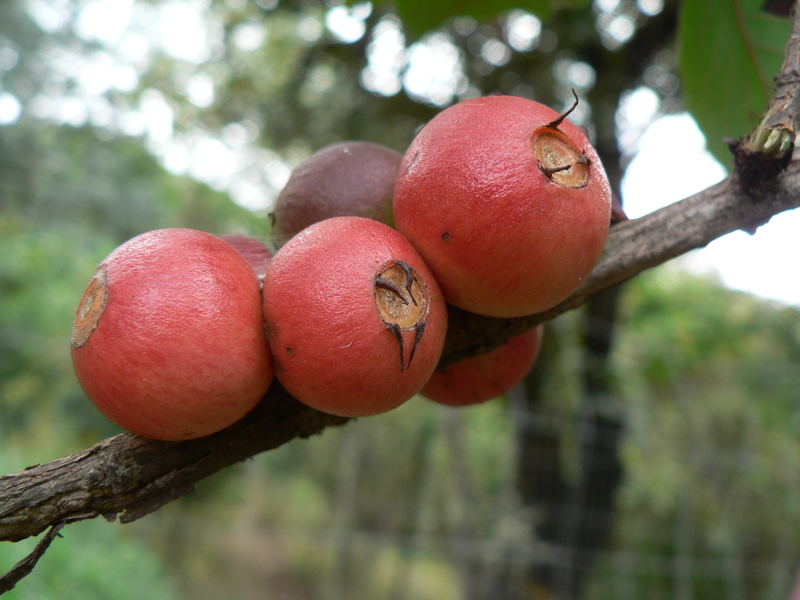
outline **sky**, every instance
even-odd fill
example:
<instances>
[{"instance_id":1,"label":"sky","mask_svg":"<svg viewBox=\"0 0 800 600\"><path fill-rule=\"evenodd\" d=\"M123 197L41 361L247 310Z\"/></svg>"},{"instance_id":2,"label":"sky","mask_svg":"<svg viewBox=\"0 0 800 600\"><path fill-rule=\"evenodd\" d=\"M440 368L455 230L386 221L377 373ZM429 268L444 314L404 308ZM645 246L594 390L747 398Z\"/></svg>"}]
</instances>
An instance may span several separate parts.
<instances>
[{"instance_id":1,"label":"sky","mask_svg":"<svg viewBox=\"0 0 800 600\"><path fill-rule=\"evenodd\" d=\"M86 0L74 28L77 34L87 41L102 44L109 50L95 53L90 62L80 63L74 56L54 54L53 63L72 70L82 96L69 98L41 97L30 108L37 116L72 125L92 124L143 137L146 145L169 171L194 177L214 188L229 192L235 201L254 210L264 210L290 176L290 166L274 152L250 144L257 137L240 124L230 124L217 137L203 130L178 140L173 133L174 115L167 99L154 89L144 90L139 107L115 116L102 95L110 89L134 90L154 48L192 65L207 61L216 42L214 32L201 17L208 0L168 0L144 16L133 0ZM632 91L622 102L618 122L622 151L633 157L622 185L623 202L629 218L637 218L708 187L726 177L726 170L705 149L705 139L688 113L660 116L658 96L647 87ZM796 257L800 256L800 213L796 210L776 216L753 235L737 231L675 260L685 269L716 277L725 285L800 308L800 284L797 280ZM400 24L387 19L378 24L368 51L368 64L362 74L362 84L371 91L388 96L404 90L411 95L444 106L468 85L460 70L458 50L444 35L434 35L406 49ZM524 51L547 43L540 20L528 13L514 10L507 20L506 40L489 40L480 51L485 61L500 67L510 59L511 50ZM363 37L370 4L362 3L349 10L343 6L328 10L324 24L309 17L299 24L298 34L307 39L318 39L324 27L345 43ZM71 13L69 0L28 0L30 12L45 31L57 32ZM632 21L614 12L619 0L594 0L610 44L621 44L634 32ZM202 73L187 79L186 97L200 108L214 102L214 81ZM261 22L239 26L233 41L243 51L255 51L268 33ZM0 125L17 121L24 107L11 95L0 88ZM567 76L575 87L595 85L592 68L575 60L566 65ZM661 10L661 0L638 0L640 11L653 14ZM0 67L14 59L0 54ZM579 118L584 105L572 115Z\"/></svg>"},{"instance_id":2,"label":"sky","mask_svg":"<svg viewBox=\"0 0 800 600\"><path fill-rule=\"evenodd\" d=\"M637 218L713 185L726 176L726 169L705 149L705 139L690 115L684 113L657 118L645 131L639 142L639 150L629 167L622 185L623 200L626 212L630 218ZM718 277L720 281L729 287L750 292L764 298L800 307L800 285L798 261L800 257L800 210L796 209L774 216L769 223L760 227L754 235L739 230L716 240L704 248L693 251L677 259L682 266L693 272Z\"/></svg>"}]
</instances>

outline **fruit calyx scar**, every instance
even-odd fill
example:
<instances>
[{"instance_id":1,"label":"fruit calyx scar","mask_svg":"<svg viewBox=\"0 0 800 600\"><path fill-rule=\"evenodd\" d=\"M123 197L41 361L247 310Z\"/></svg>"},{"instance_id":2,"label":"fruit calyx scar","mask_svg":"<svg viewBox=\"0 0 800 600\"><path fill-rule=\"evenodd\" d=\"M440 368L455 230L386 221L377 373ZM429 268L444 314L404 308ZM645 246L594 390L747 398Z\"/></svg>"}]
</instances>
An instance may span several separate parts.
<instances>
[{"instance_id":1,"label":"fruit calyx scar","mask_svg":"<svg viewBox=\"0 0 800 600\"><path fill-rule=\"evenodd\" d=\"M579 103L578 94L572 89L575 101L571 107L557 118L549 123L539 128L534 134L532 144L539 168L547 179L563 187L574 188L580 188L588 185L590 160L583 150L579 149L571 138L558 128L566 117L575 110Z\"/></svg>"},{"instance_id":2,"label":"fruit calyx scar","mask_svg":"<svg viewBox=\"0 0 800 600\"><path fill-rule=\"evenodd\" d=\"M379 313L387 328L394 336L398 344L401 372L410 368L413 358L424 334L429 307L429 298L427 288L410 265L399 259L385 264L374 277L375 299ZM414 338L407 364L405 360L405 344L402 331L414 330Z\"/></svg>"}]
</instances>

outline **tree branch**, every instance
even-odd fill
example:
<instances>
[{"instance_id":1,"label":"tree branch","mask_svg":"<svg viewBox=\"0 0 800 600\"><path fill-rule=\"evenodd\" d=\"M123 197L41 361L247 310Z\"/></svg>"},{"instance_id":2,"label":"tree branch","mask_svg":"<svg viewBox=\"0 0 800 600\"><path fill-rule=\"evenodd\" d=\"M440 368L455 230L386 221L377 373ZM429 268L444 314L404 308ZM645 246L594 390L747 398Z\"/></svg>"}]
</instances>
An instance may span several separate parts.
<instances>
[{"instance_id":1,"label":"tree branch","mask_svg":"<svg viewBox=\"0 0 800 600\"><path fill-rule=\"evenodd\" d=\"M0 477L0 541L18 541L68 521L103 516L112 521L118 514L122 522L132 521L193 490L197 482L223 468L297 438L306 438L330 426L343 424L348 419L322 414L293 399L276 381L260 404L246 418L218 434L184 442L160 442L129 434L118 435L72 455L13 474ZM595 270L572 297L545 313L514 319L488 318L451 308L451 321L443 360L446 364L494 348L516 334L585 303L593 295L694 248L698 248L731 231L765 221L774 214L800 206L800 161L792 163L764 193L745 192L735 176L684 200L636 220L622 222L612 227L606 250Z\"/></svg>"},{"instance_id":2,"label":"tree branch","mask_svg":"<svg viewBox=\"0 0 800 600\"><path fill-rule=\"evenodd\" d=\"M715 239L738 229L753 233L756 226L766 223L774 214L800 206L800 161L795 161L775 179L774 187L746 190L735 173L717 184L692 196L638 219L620 222L612 227L604 254L595 269L575 294L554 308L539 314L513 319L496 319L474 315L454 309L450 314L451 318L443 361L448 364L492 348L539 323L544 322L583 304L593 295L627 280L635 275L694 249L703 247Z\"/></svg>"}]
</instances>

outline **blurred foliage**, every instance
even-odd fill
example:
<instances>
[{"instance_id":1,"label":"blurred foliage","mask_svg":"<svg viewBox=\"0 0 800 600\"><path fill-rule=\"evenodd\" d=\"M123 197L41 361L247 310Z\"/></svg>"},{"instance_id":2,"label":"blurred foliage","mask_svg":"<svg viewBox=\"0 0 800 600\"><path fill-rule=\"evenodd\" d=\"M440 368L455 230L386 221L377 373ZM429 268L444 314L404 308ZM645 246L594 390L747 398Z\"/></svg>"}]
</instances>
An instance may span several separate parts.
<instances>
[{"instance_id":1,"label":"blurred foliage","mask_svg":"<svg viewBox=\"0 0 800 600\"><path fill-rule=\"evenodd\" d=\"M543 19L551 17L554 11L567 8L585 8L591 5L590 0L494 0L488 1L476 0L459 3L457 8L450 3L419 0L403 0L393 3L399 16L408 30L418 37L430 30L438 28L455 16L467 17L484 22L496 19L498 15L508 11L522 9L532 13ZM357 4L357 0L350 0L348 4Z\"/></svg>"},{"instance_id":2,"label":"blurred foliage","mask_svg":"<svg viewBox=\"0 0 800 600\"><path fill-rule=\"evenodd\" d=\"M682 109L684 99L712 141L749 132L769 91L752 70L773 73L786 22L757 14L756 6L744 2L746 21L730 30L731 7L719 5L720 19L703 17L715 0L684 2L678 31L678 2L544 0L455 3L406 1L345 6L314 0L210 1L200 18L207 27L207 53L177 58L153 35L159 3L135 1L129 36L110 43L81 31L80 17L96 3L0 1L0 102L10 94L20 103L21 117L0 126L0 466L9 472L74 451L117 431L90 406L72 374L68 345L72 318L85 284L98 262L119 243L150 228L177 226L270 238L265 212L291 167L320 146L345 139L373 140L403 151L418 127L451 101L494 92L527 96L559 108L570 105L574 87L582 99L575 117L591 134L616 187L636 144L619 144L626 132L619 108L634 89L649 89L659 101L652 118ZM547 412L523 418L512 397L458 412L415 399L391 414L362 420L250 460L202 482L197 492L125 528L100 522L70 525L12 597L145 597L321 599L354 598L427 599L488 597L497 579L522 582L531 563L559 559L557 550L530 536L539 515L519 502L515 479L515 428L556 426L563 432L566 474L578 473L581 337L574 314L548 329L558 344L557 367L548 377ZM626 411L625 484L619 491L616 536L591 577L585 598L784 598L800 556L796 535L800 494L797 404L800 314L667 267L643 275L627 289L612 369L615 391ZM11 567L32 545L28 542L0 547L0 571ZM85 75L108 60L118 65L101 86ZM414 60L435 66L429 81L414 71ZM742 49L743 39L773 47L767 54ZM217 160L198 160L211 143ZM252 213L230 198L257 206ZM737 102L747 114L727 112ZM708 35L725 46L706 45ZM336 29L337 18L352 29Z\"/></svg>"},{"instance_id":3,"label":"blurred foliage","mask_svg":"<svg viewBox=\"0 0 800 600\"><path fill-rule=\"evenodd\" d=\"M180 596L177 580L167 573L162 558L136 536L129 535L102 522L72 524L47 553L47 558L37 566L35 579L27 580L3 596L9 600L132 600L145 597L154 600L177 600ZM0 546L0 566L8 569L34 547L29 543L21 543L15 546L7 545Z\"/></svg>"},{"instance_id":4,"label":"blurred foliage","mask_svg":"<svg viewBox=\"0 0 800 600\"><path fill-rule=\"evenodd\" d=\"M629 597L641 597L645 590L661 590L666 598L680 590L691 597L786 598L790 591L794 572L779 567L800 562L800 548L795 533L800 527L800 513L796 499L800 497L800 408L796 399L800 378L800 315L798 311L723 288L709 280L688 276L669 266L641 276L628 289L625 323L615 351L616 374L628 417L628 435L623 451L627 479L619 495L616 547L625 549L626 556L610 554L598 567L592 598L619 598L619 580L612 570L622 568L633 576L623 584ZM685 572L658 561L663 555L685 561Z\"/></svg>"}]
</instances>

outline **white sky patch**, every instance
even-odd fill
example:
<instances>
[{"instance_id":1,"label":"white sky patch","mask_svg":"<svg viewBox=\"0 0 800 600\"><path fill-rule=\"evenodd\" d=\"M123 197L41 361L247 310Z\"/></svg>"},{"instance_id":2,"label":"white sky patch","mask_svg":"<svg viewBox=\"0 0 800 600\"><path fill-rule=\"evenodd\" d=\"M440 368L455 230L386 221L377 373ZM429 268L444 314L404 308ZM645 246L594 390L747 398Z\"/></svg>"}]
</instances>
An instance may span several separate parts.
<instances>
[{"instance_id":1,"label":"white sky patch","mask_svg":"<svg viewBox=\"0 0 800 600\"><path fill-rule=\"evenodd\" d=\"M111 84L113 88L121 92L126 93L131 92L136 89L139 84L139 75L136 70L128 66L117 64L114 69L111 75Z\"/></svg>"},{"instance_id":2,"label":"white sky patch","mask_svg":"<svg viewBox=\"0 0 800 600\"><path fill-rule=\"evenodd\" d=\"M511 47L520 52L528 51L535 48L542 30L542 22L534 15L521 10L513 10L508 13L505 24L505 33L507 41Z\"/></svg>"},{"instance_id":3,"label":"white sky patch","mask_svg":"<svg viewBox=\"0 0 800 600\"><path fill-rule=\"evenodd\" d=\"M581 61L572 61L566 70L565 75L566 80L573 86L579 89L590 89L594 87L596 80L596 76L595 69L588 63Z\"/></svg>"},{"instance_id":4,"label":"white sky patch","mask_svg":"<svg viewBox=\"0 0 800 600\"><path fill-rule=\"evenodd\" d=\"M630 156L636 153L641 139L644 132L653 121L660 108L660 100L658 94L651 88L643 86L632 91L625 93L620 100L620 106L616 115L617 135L618 143L623 154Z\"/></svg>"},{"instance_id":5,"label":"white sky patch","mask_svg":"<svg viewBox=\"0 0 800 600\"><path fill-rule=\"evenodd\" d=\"M258 136L258 127L253 123L248 121L237 123L230 123L222 129L222 141L232 148L242 148L255 141Z\"/></svg>"},{"instance_id":6,"label":"white sky patch","mask_svg":"<svg viewBox=\"0 0 800 600\"><path fill-rule=\"evenodd\" d=\"M506 44L499 40L494 38L489 38L483 45L481 49L481 57L488 63L495 66L502 66L506 64L510 61L512 55L511 50Z\"/></svg>"},{"instance_id":7,"label":"white sky patch","mask_svg":"<svg viewBox=\"0 0 800 600\"><path fill-rule=\"evenodd\" d=\"M25 6L28 13L42 30L47 33L55 33L63 29L70 20L73 8L71 0L28 0Z\"/></svg>"},{"instance_id":8,"label":"white sky patch","mask_svg":"<svg viewBox=\"0 0 800 600\"><path fill-rule=\"evenodd\" d=\"M133 5L133 0L94 0L83 7L79 12L75 24L75 31L78 36L88 41L94 41L103 43L107 45L114 45L119 42L131 22Z\"/></svg>"},{"instance_id":9,"label":"white sky patch","mask_svg":"<svg viewBox=\"0 0 800 600\"><path fill-rule=\"evenodd\" d=\"M0 69L8 71L12 70L17 65L19 58L18 52L9 46L0 47Z\"/></svg>"},{"instance_id":10,"label":"white sky patch","mask_svg":"<svg viewBox=\"0 0 800 600\"><path fill-rule=\"evenodd\" d=\"M153 145L153 150L157 151L162 148L172 139L173 133L174 112L160 91L150 88L142 92L140 103L140 111L144 120L144 124L149 143Z\"/></svg>"},{"instance_id":11,"label":"white sky patch","mask_svg":"<svg viewBox=\"0 0 800 600\"><path fill-rule=\"evenodd\" d=\"M436 33L426 37L410 46L408 50L408 67L404 74L403 83L406 90L411 96L443 107L453 101L453 97L466 89L467 81L463 71L461 52L448 35L441 33Z\"/></svg>"},{"instance_id":12,"label":"white sky patch","mask_svg":"<svg viewBox=\"0 0 800 600\"><path fill-rule=\"evenodd\" d=\"M38 94L29 101L27 108L34 117L49 120L61 125L68 125L76 127L84 126L90 117L88 105L82 99L71 95L60 95L55 97L44 94Z\"/></svg>"},{"instance_id":13,"label":"white sky patch","mask_svg":"<svg viewBox=\"0 0 800 600\"><path fill-rule=\"evenodd\" d=\"M620 3L620 0L595 0L594 7L598 10L602 12L610 12L616 9Z\"/></svg>"},{"instance_id":14,"label":"white sky patch","mask_svg":"<svg viewBox=\"0 0 800 600\"><path fill-rule=\"evenodd\" d=\"M27 108L34 117L42 119L46 119L50 117L50 108L53 104L53 100L44 94L37 94L29 100Z\"/></svg>"},{"instance_id":15,"label":"white sky patch","mask_svg":"<svg viewBox=\"0 0 800 600\"><path fill-rule=\"evenodd\" d=\"M261 47L267 39L268 31L267 27L263 23L249 22L237 26L233 32L232 37L233 44L242 51L249 52L254 51Z\"/></svg>"},{"instance_id":16,"label":"white sky patch","mask_svg":"<svg viewBox=\"0 0 800 600\"><path fill-rule=\"evenodd\" d=\"M111 88L114 77L114 73L117 67L117 63L108 52L98 51L89 56L87 60L81 60L82 64L81 68L76 71L75 76L76 80L85 92L92 95L100 95L104 94Z\"/></svg>"},{"instance_id":17,"label":"white sky patch","mask_svg":"<svg viewBox=\"0 0 800 600\"><path fill-rule=\"evenodd\" d=\"M702 250L686 255L686 264L689 269L701 273L712 272L717 274L726 286L750 292L762 297L776 300L800 308L800 285L797 279L797 258L800 254L800 210L796 209L774 216L767 225L760 226L754 236L739 230L716 240Z\"/></svg>"},{"instance_id":18,"label":"white sky patch","mask_svg":"<svg viewBox=\"0 0 800 600\"><path fill-rule=\"evenodd\" d=\"M221 190L231 183L239 167L235 153L220 141L211 137L203 137L198 139L191 149L191 164L188 173L194 178L205 183L215 189Z\"/></svg>"},{"instance_id":19,"label":"white sky patch","mask_svg":"<svg viewBox=\"0 0 800 600\"><path fill-rule=\"evenodd\" d=\"M322 24L315 18L311 16L305 16L297 23L297 33L299 37L307 42L312 43L318 41L322 35L323 29Z\"/></svg>"},{"instance_id":20,"label":"white sky patch","mask_svg":"<svg viewBox=\"0 0 800 600\"><path fill-rule=\"evenodd\" d=\"M283 188L288 181L291 174L291 168L276 154L268 150L264 155L264 173L267 181L272 187L279 190Z\"/></svg>"},{"instance_id":21,"label":"white sky patch","mask_svg":"<svg viewBox=\"0 0 800 600\"><path fill-rule=\"evenodd\" d=\"M341 41L347 43L351 43L359 40L366 33L366 26L365 19L371 14L372 6L370 2L363 2L350 7L342 5L330 9L326 15L325 22L328 29Z\"/></svg>"},{"instance_id":22,"label":"white sky patch","mask_svg":"<svg viewBox=\"0 0 800 600\"><path fill-rule=\"evenodd\" d=\"M131 137L139 137L144 135L147 130L147 125L143 114L137 110L130 110L122 113L117 116L117 126L120 132Z\"/></svg>"},{"instance_id":23,"label":"white sky patch","mask_svg":"<svg viewBox=\"0 0 800 600\"><path fill-rule=\"evenodd\" d=\"M232 199L237 204L252 211L263 210L274 203L275 193L268 189L266 191L262 181L252 177L240 178L232 184L229 191Z\"/></svg>"},{"instance_id":24,"label":"white sky patch","mask_svg":"<svg viewBox=\"0 0 800 600\"><path fill-rule=\"evenodd\" d=\"M631 38L635 31L635 25L632 19L626 15L620 15L615 17L608 23L607 30L608 34L612 36L617 43L622 44L626 42Z\"/></svg>"},{"instance_id":25,"label":"white sky patch","mask_svg":"<svg viewBox=\"0 0 800 600\"><path fill-rule=\"evenodd\" d=\"M121 53L135 65L140 66L144 66L149 62L151 54L151 45L147 38L140 33L129 31L122 38L118 46Z\"/></svg>"},{"instance_id":26,"label":"white sky patch","mask_svg":"<svg viewBox=\"0 0 800 600\"><path fill-rule=\"evenodd\" d=\"M158 28L161 46L167 54L177 59L197 64L201 63L210 56L210 46L205 25L199 12L187 2L173 1L161 7L158 19Z\"/></svg>"},{"instance_id":27,"label":"white sky patch","mask_svg":"<svg viewBox=\"0 0 800 600\"><path fill-rule=\"evenodd\" d=\"M639 152L630 164L622 184L625 211L631 219L639 217L698 192L722 180L727 174L725 168L707 152L704 137L688 113L659 118L648 128L639 143ZM800 287L795 276L797 270L796 261L800 253L800 211L792 210L775 216L754 235L737 231L717 239L705 248L693 251L677 259L679 263L691 271L703 274L713 273L727 286L792 305L800 306Z\"/></svg>"},{"instance_id":28,"label":"white sky patch","mask_svg":"<svg viewBox=\"0 0 800 600\"><path fill-rule=\"evenodd\" d=\"M115 111L113 107L105 97L95 97L88 103L89 115L89 121L93 126L105 129L112 129L114 125Z\"/></svg>"},{"instance_id":29,"label":"white sky patch","mask_svg":"<svg viewBox=\"0 0 800 600\"><path fill-rule=\"evenodd\" d=\"M625 210L630 218L637 218L695 193L718 182L726 176L726 170L705 150L705 139L692 118L686 114L662 117L649 126L639 141L639 151L630 164L621 185Z\"/></svg>"},{"instance_id":30,"label":"white sky patch","mask_svg":"<svg viewBox=\"0 0 800 600\"><path fill-rule=\"evenodd\" d=\"M399 20L394 17L385 17L375 27L373 31L373 37L366 50L368 64L361 72L361 83L367 90L387 96L391 96L398 93L402 88L402 81L401 74L406 64L405 39Z\"/></svg>"},{"instance_id":31,"label":"white sky patch","mask_svg":"<svg viewBox=\"0 0 800 600\"><path fill-rule=\"evenodd\" d=\"M234 202L254 212L262 212L272 207L279 191L284 187L291 173L291 169L283 159L273 151L265 149L255 150L243 147L236 151L241 165L246 165L231 183L228 190Z\"/></svg>"},{"instance_id":32,"label":"white sky patch","mask_svg":"<svg viewBox=\"0 0 800 600\"><path fill-rule=\"evenodd\" d=\"M663 10L664 6L664 0L637 0L637 7L644 15L649 16L654 16L658 14Z\"/></svg>"},{"instance_id":33,"label":"white sky patch","mask_svg":"<svg viewBox=\"0 0 800 600\"><path fill-rule=\"evenodd\" d=\"M213 79L208 73L200 72L191 76L188 80L186 86L186 96L191 103L199 108L206 108L212 105L215 99L215 88Z\"/></svg>"},{"instance_id":34,"label":"white sky patch","mask_svg":"<svg viewBox=\"0 0 800 600\"><path fill-rule=\"evenodd\" d=\"M17 121L21 115L22 111L22 106L18 99L15 96L8 92L0 91L0 125L8 125Z\"/></svg>"},{"instance_id":35,"label":"white sky patch","mask_svg":"<svg viewBox=\"0 0 800 600\"><path fill-rule=\"evenodd\" d=\"M191 154L187 145L173 140L173 141L164 147L161 156L161 164L170 172L176 175L185 175L188 171L191 165Z\"/></svg>"}]
</instances>

